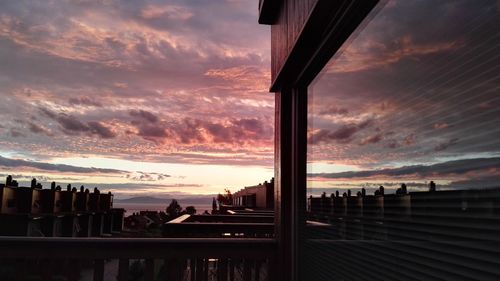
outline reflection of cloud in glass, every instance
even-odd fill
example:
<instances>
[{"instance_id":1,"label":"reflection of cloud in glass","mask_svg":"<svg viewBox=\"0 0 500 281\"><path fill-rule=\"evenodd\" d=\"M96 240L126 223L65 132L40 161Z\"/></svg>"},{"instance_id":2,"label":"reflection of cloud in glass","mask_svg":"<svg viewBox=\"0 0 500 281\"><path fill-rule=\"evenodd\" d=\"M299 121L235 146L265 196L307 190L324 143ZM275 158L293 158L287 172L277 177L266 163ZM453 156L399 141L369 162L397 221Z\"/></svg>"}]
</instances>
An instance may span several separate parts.
<instances>
[{"instance_id":1,"label":"reflection of cloud in glass","mask_svg":"<svg viewBox=\"0 0 500 281\"><path fill-rule=\"evenodd\" d=\"M372 169L388 168L397 170L405 166L424 166L435 169L444 160L476 158L479 154L494 157L500 155L500 127L500 97L498 93L500 86L500 56L497 51L500 44L500 20L497 9L497 1L465 1L392 1L384 6L330 62L323 73L310 89L309 161L315 163L348 164L355 165L374 175L378 181L393 178L398 181L442 179L444 183L462 187L471 185L486 186L498 185L498 163L485 173L448 174L444 176L440 172L411 175L379 174ZM316 186L326 178L312 177L309 186ZM314 163L309 172L315 173Z\"/></svg>"}]
</instances>

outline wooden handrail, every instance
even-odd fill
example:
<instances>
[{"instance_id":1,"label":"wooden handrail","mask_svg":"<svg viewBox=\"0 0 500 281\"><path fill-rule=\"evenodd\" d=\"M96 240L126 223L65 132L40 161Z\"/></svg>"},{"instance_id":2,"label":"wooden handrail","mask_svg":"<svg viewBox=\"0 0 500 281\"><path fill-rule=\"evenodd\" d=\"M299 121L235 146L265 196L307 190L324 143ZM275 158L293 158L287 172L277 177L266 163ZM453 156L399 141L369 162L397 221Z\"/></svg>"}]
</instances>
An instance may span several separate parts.
<instances>
[{"instance_id":1,"label":"wooden handrail","mask_svg":"<svg viewBox=\"0 0 500 281\"><path fill-rule=\"evenodd\" d=\"M276 249L276 243L275 239L229 238L66 238L44 237L0 237L0 258L44 258L87 259L128 258L167 258L171 257L180 258L204 257L217 258L248 258L265 258L274 256Z\"/></svg>"}]
</instances>

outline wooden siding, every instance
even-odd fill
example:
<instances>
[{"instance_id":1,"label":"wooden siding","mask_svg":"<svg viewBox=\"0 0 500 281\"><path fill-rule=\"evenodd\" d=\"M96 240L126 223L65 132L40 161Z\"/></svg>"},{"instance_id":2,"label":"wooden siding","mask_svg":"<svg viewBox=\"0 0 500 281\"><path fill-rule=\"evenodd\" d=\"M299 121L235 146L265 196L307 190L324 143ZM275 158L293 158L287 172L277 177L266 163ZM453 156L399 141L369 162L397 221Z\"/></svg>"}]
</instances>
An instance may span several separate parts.
<instances>
[{"instance_id":1,"label":"wooden siding","mask_svg":"<svg viewBox=\"0 0 500 281\"><path fill-rule=\"evenodd\" d=\"M285 0L281 6L276 24L272 25L271 30L272 59L271 66L272 81L274 81L293 47L298 37L314 6L318 0Z\"/></svg>"}]
</instances>

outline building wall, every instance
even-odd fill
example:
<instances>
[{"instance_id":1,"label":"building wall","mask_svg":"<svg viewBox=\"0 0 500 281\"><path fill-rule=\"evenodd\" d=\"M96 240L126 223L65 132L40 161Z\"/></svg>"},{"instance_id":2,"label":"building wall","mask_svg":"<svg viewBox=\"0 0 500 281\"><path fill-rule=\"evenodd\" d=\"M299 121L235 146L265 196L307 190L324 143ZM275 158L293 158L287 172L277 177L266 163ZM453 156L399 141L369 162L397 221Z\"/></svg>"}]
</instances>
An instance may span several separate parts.
<instances>
[{"instance_id":1,"label":"building wall","mask_svg":"<svg viewBox=\"0 0 500 281\"><path fill-rule=\"evenodd\" d=\"M261 184L254 186L247 187L233 194L233 201L236 206L244 206L257 208L261 209L272 208L274 201L272 196L273 192L273 184L269 183L265 184ZM251 202L253 201L252 196L256 197L255 198L255 202Z\"/></svg>"}]
</instances>

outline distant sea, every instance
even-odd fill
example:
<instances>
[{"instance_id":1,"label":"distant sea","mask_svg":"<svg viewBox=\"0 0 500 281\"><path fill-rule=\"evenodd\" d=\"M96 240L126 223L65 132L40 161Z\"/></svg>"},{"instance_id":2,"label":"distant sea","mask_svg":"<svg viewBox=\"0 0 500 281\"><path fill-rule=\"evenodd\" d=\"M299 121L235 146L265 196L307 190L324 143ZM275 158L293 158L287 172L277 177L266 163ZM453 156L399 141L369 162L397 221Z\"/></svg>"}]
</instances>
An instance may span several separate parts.
<instances>
[{"instance_id":1,"label":"distant sea","mask_svg":"<svg viewBox=\"0 0 500 281\"><path fill-rule=\"evenodd\" d=\"M128 216L135 212L146 211L165 211L168 204L158 203L124 203L114 202L113 205L114 208L122 208L126 210L125 216ZM209 212L213 209L211 204L189 204L189 202L184 202L180 201L179 204L184 208L188 206L194 206L198 214L202 214L205 210Z\"/></svg>"}]
</instances>

